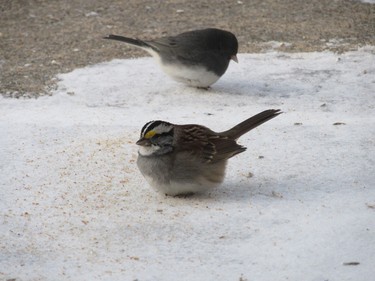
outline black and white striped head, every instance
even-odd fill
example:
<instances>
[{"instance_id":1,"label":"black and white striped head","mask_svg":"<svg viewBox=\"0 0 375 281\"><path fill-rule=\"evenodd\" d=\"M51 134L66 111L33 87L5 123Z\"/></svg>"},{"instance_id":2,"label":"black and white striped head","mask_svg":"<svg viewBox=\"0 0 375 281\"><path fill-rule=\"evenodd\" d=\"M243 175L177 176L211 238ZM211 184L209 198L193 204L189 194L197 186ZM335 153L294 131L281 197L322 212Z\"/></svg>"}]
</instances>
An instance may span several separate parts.
<instances>
[{"instance_id":1,"label":"black and white striped head","mask_svg":"<svg viewBox=\"0 0 375 281\"><path fill-rule=\"evenodd\" d=\"M145 124L141 130L140 139L135 143L140 146L139 154L146 156L158 154L158 155L167 153L173 150L173 141L174 125L170 123L163 121L158 120L156 121L151 121Z\"/></svg>"}]
</instances>

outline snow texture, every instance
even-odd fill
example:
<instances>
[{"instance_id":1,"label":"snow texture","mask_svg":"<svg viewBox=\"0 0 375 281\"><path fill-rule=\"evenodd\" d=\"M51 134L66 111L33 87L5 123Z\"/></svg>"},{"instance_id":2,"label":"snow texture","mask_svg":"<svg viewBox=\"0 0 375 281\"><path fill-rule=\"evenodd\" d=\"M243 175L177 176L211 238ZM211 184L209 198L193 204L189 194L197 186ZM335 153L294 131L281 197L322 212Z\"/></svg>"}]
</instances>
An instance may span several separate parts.
<instances>
[{"instance_id":1,"label":"snow texture","mask_svg":"<svg viewBox=\"0 0 375 281\"><path fill-rule=\"evenodd\" d=\"M80 69L59 76L59 88L53 96L31 100L0 99L0 167L1 171L0 192L0 279L31 280L259 280L363 281L374 280L375 268L375 48L367 47L355 51L341 54L325 53L292 53L239 54L239 64L231 63L227 72L209 91L186 87L171 80L158 68L152 58L117 60ZM230 160L225 181L220 187L204 195L182 198L165 197L149 187L136 167L137 149L135 143L142 127L149 120L160 119L177 123L199 123L217 131L225 130L264 109L282 109L284 113L240 138L239 143L248 147L247 151Z\"/></svg>"}]
</instances>

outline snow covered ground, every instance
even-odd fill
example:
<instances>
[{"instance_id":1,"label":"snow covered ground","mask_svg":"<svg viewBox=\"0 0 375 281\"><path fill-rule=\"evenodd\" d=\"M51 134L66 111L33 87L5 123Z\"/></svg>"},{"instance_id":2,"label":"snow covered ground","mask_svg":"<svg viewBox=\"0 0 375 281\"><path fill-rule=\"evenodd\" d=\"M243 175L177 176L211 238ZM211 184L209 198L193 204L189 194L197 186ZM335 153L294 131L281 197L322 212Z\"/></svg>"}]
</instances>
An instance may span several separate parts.
<instances>
[{"instance_id":1,"label":"snow covered ground","mask_svg":"<svg viewBox=\"0 0 375 281\"><path fill-rule=\"evenodd\" d=\"M0 279L32 280L263 280L362 281L374 280L375 269L375 48L367 47L354 52L335 54L329 52L292 54L275 52L239 55L239 64L231 63L227 72L210 91L197 90L174 82L162 73L151 58L131 60L117 60L76 70L60 76L59 88L53 96L32 100L0 99L0 160L1 178L0 185ZM136 166L137 148L135 144L142 126L149 120L160 119L177 123L199 123L218 131L227 129L250 116L269 108L281 108L285 113L262 125L239 140L248 150L230 160L226 179L222 186L208 194L186 198L166 197L153 191L143 179Z\"/></svg>"}]
</instances>

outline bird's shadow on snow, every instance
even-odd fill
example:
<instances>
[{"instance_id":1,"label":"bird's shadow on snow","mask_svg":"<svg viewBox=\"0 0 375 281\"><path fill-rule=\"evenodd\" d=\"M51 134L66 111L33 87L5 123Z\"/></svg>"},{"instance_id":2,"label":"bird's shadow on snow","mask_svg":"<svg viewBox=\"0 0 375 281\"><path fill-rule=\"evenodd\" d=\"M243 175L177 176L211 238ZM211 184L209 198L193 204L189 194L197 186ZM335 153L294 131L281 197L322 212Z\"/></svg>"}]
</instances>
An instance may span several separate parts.
<instances>
[{"instance_id":1,"label":"bird's shadow on snow","mask_svg":"<svg viewBox=\"0 0 375 281\"><path fill-rule=\"evenodd\" d=\"M211 195L214 200L219 200L223 202L239 202L244 201L248 202L251 200L257 200L257 198L262 198L263 201L264 198L277 199L283 198L286 190L286 187L281 183L267 181L261 184L248 182L238 182L240 183L230 182L225 184L216 190Z\"/></svg>"},{"instance_id":2,"label":"bird's shadow on snow","mask_svg":"<svg viewBox=\"0 0 375 281\"><path fill-rule=\"evenodd\" d=\"M179 196L175 197L171 196L165 196L166 199L179 200L189 203L190 202L200 202L205 203L214 202L218 202L222 204L237 202L248 202L256 200L278 200L284 198L284 196L288 196L287 193L287 186L280 183L267 181L267 182L260 184L262 185L245 182L238 182L240 183L232 182L225 183L217 188L205 193L199 193L188 196Z\"/></svg>"},{"instance_id":3,"label":"bird's shadow on snow","mask_svg":"<svg viewBox=\"0 0 375 281\"><path fill-rule=\"evenodd\" d=\"M166 85L164 90L158 92L158 95L162 95L165 97L181 97L181 95L200 95L204 96L206 95L229 96L227 95L240 97L244 96L260 98L289 98L291 93L298 93L302 91L297 85L283 81L274 81L264 82L253 80L246 80L239 79L232 81L233 80L220 81L206 89L192 87L175 82Z\"/></svg>"},{"instance_id":4,"label":"bird's shadow on snow","mask_svg":"<svg viewBox=\"0 0 375 281\"><path fill-rule=\"evenodd\" d=\"M299 92L300 90L299 88L291 84L279 83L275 81L268 83L260 82L256 81L240 80L235 81L230 81L220 82L212 86L209 90L211 93L219 95L231 95L246 96L262 98L266 97L269 98L290 98L290 93Z\"/></svg>"}]
</instances>

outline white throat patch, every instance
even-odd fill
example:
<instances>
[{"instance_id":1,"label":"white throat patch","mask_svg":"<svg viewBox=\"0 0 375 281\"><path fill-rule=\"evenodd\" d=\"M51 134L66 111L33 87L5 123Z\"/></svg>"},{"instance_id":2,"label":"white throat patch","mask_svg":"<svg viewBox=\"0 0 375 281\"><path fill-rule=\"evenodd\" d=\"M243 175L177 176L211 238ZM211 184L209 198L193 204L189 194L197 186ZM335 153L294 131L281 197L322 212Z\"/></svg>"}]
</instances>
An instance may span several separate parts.
<instances>
[{"instance_id":1,"label":"white throat patch","mask_svg":"<svg viewBox=\"0 0 375 281\"><path fill-rule=\"evenodd\" d=\"M154 153L160 149L160 147L155 145L150 145L152 146L140 146L140 147L138 151L140 155L145 156L149 156L154 154Z\"/></svg>"}]
</instances>

